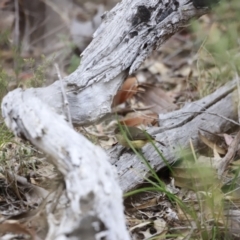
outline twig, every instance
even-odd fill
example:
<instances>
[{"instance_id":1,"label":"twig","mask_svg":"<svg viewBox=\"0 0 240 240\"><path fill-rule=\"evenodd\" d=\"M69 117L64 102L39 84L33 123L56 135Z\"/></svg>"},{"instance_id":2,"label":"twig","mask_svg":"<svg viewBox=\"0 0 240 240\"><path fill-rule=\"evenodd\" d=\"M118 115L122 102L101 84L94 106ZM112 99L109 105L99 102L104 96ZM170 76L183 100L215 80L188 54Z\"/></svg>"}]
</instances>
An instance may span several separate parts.
<instances>
[{"instance_id":1,"label":"twig","mask_svg":"<svg viewBox=\"0 0 240 240\"><path fill-rule=\"evenodd\" d=\"M238 120L240 124L240 100L239 98L240 94L239 96L240 92L240 79L237 72L236 73L237 84L238 98Z\"/></svg>"},{"instance_id":2,"label":"twig","mask_svg":"<svg viewBox=\"0 0 240 240\"><path fill-rule=\"evenodd\" d=\"M136 108L132 108L118 109L116 108L112 110L112 113L117 114L126 114L131 112L142 111L148 110L154 107L155 106L157 105L155 104L152 105L143 107Z\"/></svg>"},{"instance_id":3,"label":"twig","mask_svg":"<svg viewBox=\"0 0 240 240\"><path fill-rule=\"evenodd\" d=\"M52 202L52 204L51 204L49 213L54 213L56 209L58 204L59 204L59 200L62 194L62 192L64 189L64 183L62 182L60 182L58 188L57 186L57 190L54 193L54 200Z\"/></svg>"},{"instance_id":4,"label":"twig","mask_svg":"<svg viewBox=\"0 0 240 240\"><path fill-rule=\"evenodd\" d=\"M186 237L185 236L184 240L189 240L192 236L194 232L197 228L196 223L192 221L191 222L191 227L190 231Z\"/></svg>"},{"instance_id":5,"label":"twig","mask_svg":"<svg viewBox=\"0 0 240 240\"><path fill-rule=\"evenodd\" d=\"M230 145L228 149L228 151L224 158L223 158L218 170L218 174L219 178L220 178L227 167L229 163L230 163L234 156L238 148L239 143L240 139L240 131L239 131L234 139Z\"/></svg>"},{"instance_id":6,"label":"twig","mask_svg":"<svg viewBox=\"0 0 240 240\"><path fill-rule=\"evenodd\" d=\"M215 113L207 111L198 111L196 112L185 112L182 114L187 113L187 114L194 113L192 114L197 113L195 114L201 113L205 113L211 115L217 116L236 125L239 126L240 126L240 124L237 122L222 115Z\"/></svg>"},{"instance_id":7,"label":"twig","mask_svg":"<svg viewBox=\"0 0 240 240\"><path fill-rule=\"evenodd\" d=\"M62 92L64 104L66 108L67 112L68 121L73 128L73 126L72 121L71 114L69 106L69 104L66 93L64 88L63 81L62 77L61 76L58 64L54 64L55 67L58 75L58 79L59 77Z\"/></svg>"},{"instance_id":8,"label":"twig","mask_svg":"<svg viewBox=\"0 0 240 240\"><path fill-rule=\"evenodd\" d=\"M19 13L19 2L20 1L16 0L14 2L15 13L14 16L15 14L15 19L14 34L15 35L14 38L14 43L17 48L18 48L19 44L19 34L20 36L19 27L20 22Z\"/></svg>"},{"instance_id":9,"label":"twig","mask_svg":"<svg viewBox=\"0 0 240 240\"><path fill-rule=\"evenodd\" d=\"M20 1L16 0L14 2L15 13L14 11L15 20L14 29L14 33L13 42L16 48L18 54L19 52L19 40L20 36L19 27L20 23L19 10L19 2ZM14 69L17 69L18 68L18 64L15 58L14 63Z\"/></svg>"}]
</instances>

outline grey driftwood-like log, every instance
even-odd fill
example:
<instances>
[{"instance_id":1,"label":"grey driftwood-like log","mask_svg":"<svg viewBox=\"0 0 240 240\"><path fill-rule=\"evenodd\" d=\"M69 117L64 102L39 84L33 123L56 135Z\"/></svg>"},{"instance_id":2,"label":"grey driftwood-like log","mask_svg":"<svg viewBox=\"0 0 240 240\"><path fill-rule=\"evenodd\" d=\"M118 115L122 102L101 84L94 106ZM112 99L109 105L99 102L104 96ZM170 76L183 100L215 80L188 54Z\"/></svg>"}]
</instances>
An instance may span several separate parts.
<instances>
[{"instance_id":1,"label":"grey driftwood-like log","mask_svg":"<svg viewBox=\"0 0 240 240\"><path fill-rule=\"evenodd\" d=\"M83 54L80 66L74 73L64 79L63 83L58 81L48 87L22 90L18 89L11 92L5 97L2 103L2 111L6 124L16 135L27 139L50 156L58 169L63 175L66 188L66 196L69 200L69 204L58 221L53 221L54 215L48 215L50 227L46 239L100 239L105 238L110 240L129 239L124 220L121 191L116 182L113 169L107 161L107 157L100 148L94 146L88 141L77 133L68 125L63 116L67 116L63 97L61 84L63 84L67 95L73 123L80 125L85 125L98 121L111 114L111 107L113 98L126 76L135 72L147 56L180 29L188 23L190 19L199 17L207 12L208 8L196 8L190 0L124 0L103 16L103 22L94 35L94 39ZM128 165L121 165L120 174L120 181L124 190L131 189L136 182L129 177L130 172ZM132 164L139 175L135 175L137 180L141 180L141 172L142 168L140 163L135 157ZM168 141L164 138L164 142L170 142L174 139L173 129L171 139L169 131ZM149 159L155 156L153 151L148 151ZM172 161L171 154L166 157ZM157 163L157 169L162 164Z\"/></svg>"},{"instance_id":2,"label":"grey driftwood-like log","mask_svg":"<svg viewBox=\"0 0 240 240\"><path fill-rule=\"evenodd\" d=\"M203 146L199 139L198 132L202 129L206 130L212 133L224 133L236 126L239 126L238 121L238 115L237 106L239 101L236 88L236 80L227 84L208 96L198 101L194 102L188 104L180 110L160 115L159 120L160 127L155 129L151 128L149 132L150 134L155 135L157 140L165 144L164 146L156 142L156 145L166 159L169 166L181 157L182 151L190 148L190 141L191 141L196 151L199 151ZM150 172L139 156L138 156L132 151L125 152L121 155L121 147L118 146L110 151L111 163L116 167L120 181L120 185L124 192L135 189L140 184L144 182L144 178L148 176ZM144 156L149 162L152 167L157 171L158 171L167 165L166 164L151 144L147 144L142 150Z\"/></svg>"},{"instance_id":3,"label":"grey driftwood-like log","mask_svg":"<svg viewBox=\"0 0 240 240\"><path fill-rule=\"evenodd\" d=\"M15 135L26 138L33 144L46 153L51 159L53 163L63 175L65 183L65 189L60 197L66 199L68 203L64 207L62 212L57 212L56 217L51 213L48 214L49 231L45 239L97 239L120 240L130 239L125 224L122 200L122 191L119 187L115 171L110 163L106 154L100 147L94 145L85 138L76 132L65 120L62 116L57 114L52 110L38 98L30 94L26 95L23 90L17 89L6 96L2 104L2 108L3 116L8 127L13 131Z\"/></svg>"},{"instance_id":4,"label":"grey driftwood-like log","mask_svg":"<svg viewBox=\"0 0 240 240\"><path fill-rule=\"evenodd\" d=\"M83 52L80 66L76 71L64 79L64 84L67 94L73 123L80 125L86 125L98 121L111 114L112 101L117 91L127 75L134 73L146 57L150 55L152 51L158 47L189 22L191 18L196 18L207 12L209 8L195 8L191 0L124 0L103 16L103 22L95 33L92 41L85 51ZM63 102L60 80L45 88L27 89L26 94L30 92L55 109L58 113L62 114L66 113Z\"/></svg>"}]
</instances>

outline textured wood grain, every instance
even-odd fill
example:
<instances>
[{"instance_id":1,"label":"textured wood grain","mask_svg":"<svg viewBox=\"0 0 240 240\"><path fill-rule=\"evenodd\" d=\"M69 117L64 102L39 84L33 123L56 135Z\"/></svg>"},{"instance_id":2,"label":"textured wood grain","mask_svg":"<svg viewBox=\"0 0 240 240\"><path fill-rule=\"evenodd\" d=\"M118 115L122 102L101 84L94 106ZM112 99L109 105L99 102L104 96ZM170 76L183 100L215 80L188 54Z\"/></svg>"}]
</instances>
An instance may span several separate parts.
<instances>
[{"instance_id":1,"label":"textured wood grain","mask_svg":"<svg viewBox=\"0 0 240 240\"><path fill-rule=\"evenodd\" d=\"M198 101L188 104L180 110L165 114L159 115L159 120L160 128L151 129L150 134L155 135L157 140L165 144L165 146L158 144L156 145L166 159L168 164L172 164L181 156L180 152L185 149L189 149L191 140L196 151L200 150L203 146L198 137L198 132L200 128L207 130L213 133L222 133L238 125L237 121L238 117L237 110L237 104L238 100L236 88L236 81L232 81L212 94ZM126 192L135 188L144 181L144 177L149 175L149 171L139 157L135 153L130 151L126 152L121 155L121 147L118 146L108 152L111 157L111 163L116 167L119 177L121 188ZM167 165L164 162L150 143L142 148L145 157L156 171L161 169Z\"/></svg>"},{"instance_id":2,"label":"textured wood grain","mask_svg":"<svg viewBox=\"0 0 240 240\"><path fill-rule=\"evenodd\" d=\"M111 114L111 109L113 98L124 80L128 75L136 71L145 58L151 54L153 50L159 47L176 32L187 24L192 18L196 18L207 12L208 8L196 9L190 0L125 0L118 4L111 11L106 13L103 17L103 22L95 33L93 40L82 55L81 63L78 69L64 79L66 89L72 116L73 123L80 125L86 125L98 121ZM64 110L60 82L58 81L48 87L35 89L27 89L26 94L30 92L37 96L43 101L52 107L60 114L66 114Z\"/></svg>"},{"instance_id":3,"label":"textured wood grain","mask_svg":"<svg viewBox=\"0 0 240 240\"><path fill-rule=\"evenodd\" d=\"M46 239L94 239L125 240L129 239L124 220L121 191L116 181L112 166L107 162L108 158L100 148L92 145L89 141L78 134L66 123L67 112L63 100L60 80L45 88L28 89L24 90L18 89L11 92L3 99L2 106L3 117L7 125L15 134L28 140L43 151L52 157L53 162L64 177L66 192L61 193L68 199L69 203L58 216L57 221L52 213L48 215L49 231ZM94 39L83 54L79 68L73 73L64 79L64 86L67 95L73 123L80 125L93 123L111 114L112 100L126 76L136 71L145 58L150 55L153 50L158 47L193 18L199 17L207 12L207 8L197 9L193 6L192 1L186 0L124 0L103 16L103 22L94 35ZM120 184L125 191L135 187L137 182L142 180L142 174L146 171L138 159L133 154L125 155L118 161L118 170L120 178ZM159 140L163 141L168 145L162 150L169 162L173 162L175 158L175 152L174 147L176 143L187 145L188 137L187 132L193 136L194 131L194 125L185 128L173 129L158 136ZM152 149L144 148L145 154L157 170L164 165ZM193 119L198 122L201 115ZM207 124L203 120L201 124ZM133 166L131 171L128 169Z\"/></svg>"},{"instance_id":4,"label":"textured wood grain","mask_svg":"<svg viewBox=\"0 0 240 240\"><path fill-rule=\"evenodd\" d=\"M3 116L7 125L17 136L26 138L33 144L46 153L50 158L52 162L62 174L64 179L66 189L61 194L61 199L67 199L66 205L62 206L60 200L58 204L58 211L53 215L49 210L50 206L46 208L49 227L48 235L43 239L49 240L56 239L101 239L96 236L103 236L110 240L126 240L130 239L126 229L123 211L122 196L122 192L117 182L115 171L108 161L108 157L100 147L94 145L85 138L79 134L67 123L63 117L57 114L35 96L30 94L26 95L23 90L17 89L6 96L2 104L2 108Z\"/></svg>"}]
</instances>

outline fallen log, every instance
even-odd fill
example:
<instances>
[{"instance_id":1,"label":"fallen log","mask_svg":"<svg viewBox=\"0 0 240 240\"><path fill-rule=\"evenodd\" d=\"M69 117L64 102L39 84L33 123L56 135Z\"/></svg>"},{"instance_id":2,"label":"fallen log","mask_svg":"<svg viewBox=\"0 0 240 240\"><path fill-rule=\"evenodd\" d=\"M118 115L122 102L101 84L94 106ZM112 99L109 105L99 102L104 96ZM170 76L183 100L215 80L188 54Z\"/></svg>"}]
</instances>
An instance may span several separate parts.
<instances>
[{"instance_id":1,"label":"fallen log","mask_svg":"<svg viewBox=\"0 0 240 240\"><path fill-rule=\"evenodd\" d=\"M111 114L112 101L117 91L127 76L135 72L147 56L151 54L153 50L160 46L175 33L186 25L192 18L196 18L206 13L209 9L206 7L197 9L190 0L164 0L160 1L138 0L125 0L115 6L111 11L106 13L103 17L103 22L95 33L92 41L82 55L81 63L77 70L70 75L64 78L64 85L67 95L72 118L72 122L76 125L87 125L101 120ZM25 94L30 93L38 97L53 108L60 114L67 115L62 96L61 85L61 81L56 81L55 83L47 87L31 89L27 89Z\"/></svg>"},{"instance_id":2,"label":"fallen log","mask_svg":"<svg viewBox=\"0 0 240 240\"><path fill-rule=\"evenodd\" d=\"M48 214L49 231L45 239L100 239L105 238L111 240L129 239L124 220L121 191L116 182L113 167L108 163L108 158L100 148L95 146L77 133L69 126L66 120L70 115L74 124L85 125L101 120L111 114L111 109L113 98L127 75L134 73L147 56L180 29L193 18L199 17L208 11L208 7L196 8L196 1L182 0L164 0L160 1L138 0L124 0L103 17L103 23L95 33L93 41L83 53L80 66L76 71L62 81L57 81L48 87L22 90L18 89L11 92L3 99L2 106L3 117L8 127L18 136L26 139L50 156L57 169L62 173L67 191L61 192L70 202L57 220L53 214ZM120 179L121 186L126 191L134 187L136 182L129 177L128 164L124 165L119 163ZM62 84L67 96L71 114L68 113L63 95ZM175 129L171 131L166 141L164 134L159 138L164 138L164 142L173 141ZM141 172L142 166L134 156L134 168ZM150 160L154 155L153 151L146 151L147 156ZM152 162L157 170L162 163ZM165 155L170 161L174 154ZM179 140L185 137L178 135ZM166 149L162 149L164 154Z\"/></svg>"},{"instance_id":3,"label":"fallen log","mask_svg":"<svg viewBox=\"0 0 240 240\"><path fill-rule=\"evenodd\" d=\"M43 103L40 99L30 94L26 95L24 90L18 89L9 93L5 98L2 105L3 116L8 127L13 131L16 136L22 137L27 139L34 145L43 151L50 157L51 161L61 173L64 179L65 190L60 193L59 199L67 199L64 208L59 200L57 212L49 212L49 205L46 209L49 226L49 230L47 236L43 239L101 239L101 237L111 240L117 239L121 240L130 239L125 224L122 200L122 192L118 184L115 172L108 160L108 157L100 147L94 145L81 135L76 132L66 121L62 116L54 112L48 105Z\"/></svg>"},{"instance_id":4,"label":"fallen log","mask_svg":"<svg viewBox=\"0 0 240 240\"><path fill-rule=\"evenodd\" d=\"M156 136L156 139L166 145L164 146L156 142L157 146L167 160L167 164L172 165L181 155L181 151L184 149L189 149L191 141L196 151L200 150L203 146L198 136L199 129L204 129L213 133L224 133L236 126L239 126L238 121L238 114L237 110L238 98L236 87L237 80L230 82L213 93L195 102L189 103L184 107L182 109L165 114L160 114L159 119L160 128L149 129L149 133ZM111 162L116 167L118 174L121 188L126 192L134 189L144 182L144 178L150 174L150 171L139 157L132 151L125 152L121 155L122 148L119 146L109 151ZM151 144L148 144L141 149L143 154L155 171L161 170L166 164Z\"/></svg>"}]
</instances>

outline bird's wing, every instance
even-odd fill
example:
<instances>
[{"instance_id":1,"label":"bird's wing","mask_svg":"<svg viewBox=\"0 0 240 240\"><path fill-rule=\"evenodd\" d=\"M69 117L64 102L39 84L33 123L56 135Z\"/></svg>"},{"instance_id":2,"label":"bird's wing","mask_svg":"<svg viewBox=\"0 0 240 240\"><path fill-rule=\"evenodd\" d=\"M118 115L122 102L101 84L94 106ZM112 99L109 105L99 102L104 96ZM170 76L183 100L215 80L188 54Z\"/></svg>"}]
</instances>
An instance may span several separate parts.
<instances>
[{"instance_id":1,"label":"bird's wing","mask_svg":"<svg viewBox=\"0 0 240 240\"><path fill-rule=\"evenodd\" d=\"M154 140L154 138L145 131L141 130L138 131L140 132L135 133L134 139L133 138L130 132L131 131L126 131L126 135L129 140L136 140L136 139L139 140L146 140L146 138L149 139Z\"/></svg>"}]
</instances>

